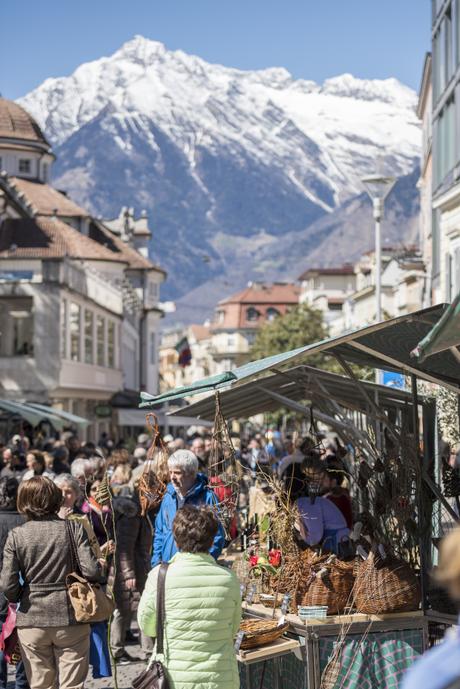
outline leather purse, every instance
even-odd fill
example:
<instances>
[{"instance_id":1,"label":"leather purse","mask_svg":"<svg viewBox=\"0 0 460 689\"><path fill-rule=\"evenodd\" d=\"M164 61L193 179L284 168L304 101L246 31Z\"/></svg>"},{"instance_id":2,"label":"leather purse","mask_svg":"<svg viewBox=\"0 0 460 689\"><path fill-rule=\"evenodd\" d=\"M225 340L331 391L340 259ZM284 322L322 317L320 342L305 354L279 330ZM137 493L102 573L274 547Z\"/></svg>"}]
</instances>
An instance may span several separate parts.
<instances>
[{"instance_id":1,"label":"leather purse","mask_svg":"<svg viewBox=\"0 0 460 689\"><path fill-rule=\"evenodd\" d=\"M67 593L74 612L76 622L87 623L101 622L110 619L115 607L113 598L106 593L97 583L90 583L83 577L79 560L77 546L73 529L68 519L65 523L70 545L71 561L71 567L73 571L67 575L66 580Z\"/></svg>"},{"instance_id":2,"label":"leather purse","mask_svg":"<svg viewBox=\"0 0 460 689\"><path fill-rule=\"evenodd\" d=\"M164 631L165 609L165 583L166 575L169 563L161 563L159 571L157 585L156 620L156 655L163 654L164 648ZM132 681L132 689L170 689L169 683L165 669L162 663L155 659L139 676Z\"/></svg>"}]
</instances>

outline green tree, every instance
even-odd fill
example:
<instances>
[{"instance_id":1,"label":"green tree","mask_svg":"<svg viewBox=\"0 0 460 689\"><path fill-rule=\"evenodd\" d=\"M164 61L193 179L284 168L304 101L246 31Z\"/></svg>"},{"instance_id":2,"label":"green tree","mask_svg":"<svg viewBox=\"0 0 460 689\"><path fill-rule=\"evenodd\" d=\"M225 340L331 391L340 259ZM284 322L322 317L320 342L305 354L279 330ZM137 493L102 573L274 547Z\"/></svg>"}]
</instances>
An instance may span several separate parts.
<instances>
[{"instance_id":1,"label":"green tree","mask_svg":"<svg viewBox=\"0 0 460 689\"><path fill-rule=\"evenodd\" d=\"M284 315L278 317L274 320L263 325L258 332L249 353L249 360L255 360L292 350L310 344L316 343L328 337L328 330L322 319L322 312L311 307L305 302L293 308ZM302 363L343 375L347 375L337 360L326 353L318 353L304 357ZM374 375L373 369L352 365L350 366L359 379L372 380ZM296 365L299 361L291 364Z\"/></svg>"},{"instance_id":2,"label":"green tree","mask_svg":"<svg viewBox=\"0 0 460 689\"><path fill-rule=\"evenodd\" d=\"M284 315L278 317L274 320L263 325L258 332L250 351L250 359L254 360L277 354L320 341L326 338L328 334L320 311L312 308L308 304L303 303L293 308ZM316 354L308 357L307 364L314 366L324 366L324 355Z\"/></svg>"}]
</instances>

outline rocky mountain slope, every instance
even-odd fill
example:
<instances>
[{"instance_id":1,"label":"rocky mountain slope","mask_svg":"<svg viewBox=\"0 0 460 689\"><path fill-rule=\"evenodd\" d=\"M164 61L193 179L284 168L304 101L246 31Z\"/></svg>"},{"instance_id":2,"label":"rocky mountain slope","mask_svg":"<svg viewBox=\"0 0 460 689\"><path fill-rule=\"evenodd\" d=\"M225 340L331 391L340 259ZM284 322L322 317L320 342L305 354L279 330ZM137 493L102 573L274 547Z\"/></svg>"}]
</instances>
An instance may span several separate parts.
<instances>
[{"instance_id":1,"label":"rocky mountain slope","mask_svg":"<svg viewBox=\"0 0 460 689\"><path fill-rule=\"evenodd\" d=\"M411 235L417 206L414 171L419 159L420 131L415 112L416 94L395 79L366 81L345 74L320 84L294 78L282 68L246 72L211 64L180 51L169 51L160 43L136 36L111 56L81 65L71 76L49 79L19 101L35 116L54 145L57 160L54 166L54 183L99 216L114 217L123 204L147 210L154 233L151 256L167 268L169 277L163 296L177 298L215 279L232 290L251 278L288 276L312 262L326 263L352 258L369 245L372 220L359 179L374 171L377 160L396 176L408 176L393 195L397 210L391 232L402 242Z\"/></svg>"}]
</instances>

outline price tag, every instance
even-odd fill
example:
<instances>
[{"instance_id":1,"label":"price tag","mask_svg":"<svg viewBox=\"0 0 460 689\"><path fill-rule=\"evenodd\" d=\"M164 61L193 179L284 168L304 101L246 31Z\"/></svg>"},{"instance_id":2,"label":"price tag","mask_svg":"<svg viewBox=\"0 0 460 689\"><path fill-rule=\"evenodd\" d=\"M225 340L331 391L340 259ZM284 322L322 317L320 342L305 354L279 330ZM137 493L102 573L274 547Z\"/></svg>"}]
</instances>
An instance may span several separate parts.
<instances>
[{"instance_id":1,"label":"price tag","mask_svg":"<svg viewBox=\"0 0 460 689\"><path fill-rule=\"evenodd\" d=\"M235 653L237 653L238 655L245 633L244 631L240 631L237 636L235 642L234 647Z\"/></svg>"},{"instance_id":2,"label":"price tag","mask_svg":"<svg viewBox=\"0 0 460 689\"><path fill-rule=\"evenodd\" d=\"M279 618L277 626L281 626L284 625L285 621L285 618L284 614Z\"/></svg>"},{"instance_id":3,"label":"price tag","mask_svg":"<svg viewBox=\"0 0 460 689\"><path fill-rule=\"evenodd\" d=\"M291 596L291 594L287 593L283 596L283 599L281 607L281 613L283 616L287 613Z\"/></svg>"}]
</instances>

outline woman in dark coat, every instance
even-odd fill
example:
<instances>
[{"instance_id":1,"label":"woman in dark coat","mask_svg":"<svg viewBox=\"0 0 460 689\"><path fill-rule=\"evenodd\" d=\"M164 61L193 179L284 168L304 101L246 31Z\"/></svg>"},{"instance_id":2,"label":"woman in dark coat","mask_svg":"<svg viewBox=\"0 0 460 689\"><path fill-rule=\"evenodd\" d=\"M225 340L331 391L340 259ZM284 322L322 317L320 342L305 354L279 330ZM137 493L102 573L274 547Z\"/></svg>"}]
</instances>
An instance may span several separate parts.
<instances>
[{"instance_id":1,"label":"woman in dark coat","mask_svg":"<svg viewBox=\"0 0 460 689\"><path fill-rule=\"evenodd\" d=\"M139 601L150 569L150 561L152 538L152 530L149 520L141 515L139 502L135 499L124 497L115 497L113 501L115 520L116 542L117 546L113 564L109 578L109 586L113 586L116 608L113 616L111 628L111 642L114 659L117 664L126 664L140 659L130 656L125 649L125 638L131 622L137 610ZM141 634L141 645L144 652L151 650L153 643L146 637Z\"/></svg>"},{"instance_id":2,"label":"woman in dark coat","mask_svg":"<svg viewBox=\"0 0 460 689\"><path fill-rule=\"evenodd\" d=\"M3 568L0 577L0 589L9 601L21 604L17 614L17 628L22 657L31 689L41 689L58 686L62 689L83 689L88 670L90 628L88 624L78 624L69 601L66 586L66 577L72 570L72 561L66 521L59 519L57 514L62 504L62 492L49 478L38 476L21 483L18 494L18 511L26 517L26 523L13 529L9 534L4 549ZM101 578L101 568L91 549L88 537L82 525L71 520L70 525L74 536L82 576L90 582L99 582Z\"/></svg>"}]
</instances>

